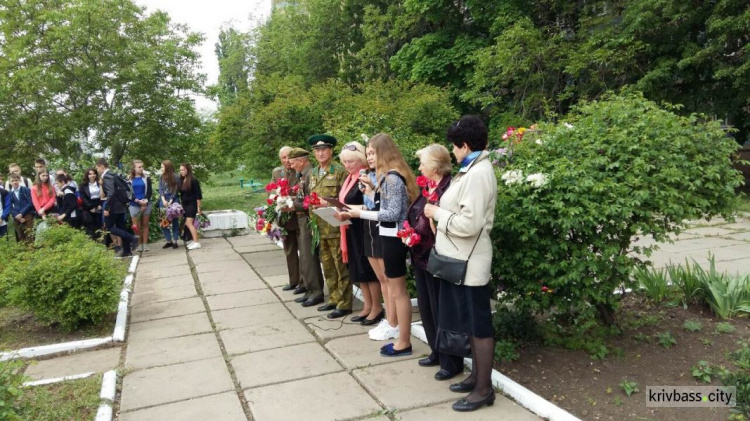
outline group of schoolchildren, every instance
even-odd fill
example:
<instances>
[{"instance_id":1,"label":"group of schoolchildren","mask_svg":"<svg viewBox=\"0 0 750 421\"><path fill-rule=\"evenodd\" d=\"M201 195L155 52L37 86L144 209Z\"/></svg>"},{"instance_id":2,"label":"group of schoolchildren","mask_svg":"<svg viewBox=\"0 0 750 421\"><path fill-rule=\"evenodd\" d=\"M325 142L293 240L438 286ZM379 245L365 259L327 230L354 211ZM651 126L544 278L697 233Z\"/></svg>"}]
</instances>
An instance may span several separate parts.
<instances>
[{"instance_id":1,"label":"group of schoolchildren","mask_svg":"<svg viewBox=\"0 0 750 421\"><path fill-rule=\"evenodd\" d=\"M48 171L46 162L42 157L34 161L35 176L33 181L21 175L21 167L15 163L9 165L8 180L4 182L0 173L0 237L7 235L9 222L13 222L16 241L29 242L33 237L35 220L46 223L66 223L75 228L83 228L92 239L99 240L101 231L108 231L110 235L102 236L105 244L114 248L118 257L130 257L133 251L149 251L148 245L149 227L153 196L151 180L145 172L143 162L139 160L133 161L128 178L111 172L105 158L98 159L95 166L85 171L80 184L76 183L65 170L59 169L53 173ZM199 182L194 178L189 164L181 164L179 176L170 160L164 160L161 166L157 207L164 209L180 201L180 197L187 198L185 217L193 217L186 226L193 240L187 243L189 249L201 248L192 221L200 211L201 192ZM178 248L179 220L175 219L162 230L167 241L163 248ZM130 215L135 236L126 229L126 214Z\"/></svg>"}]
</instances>

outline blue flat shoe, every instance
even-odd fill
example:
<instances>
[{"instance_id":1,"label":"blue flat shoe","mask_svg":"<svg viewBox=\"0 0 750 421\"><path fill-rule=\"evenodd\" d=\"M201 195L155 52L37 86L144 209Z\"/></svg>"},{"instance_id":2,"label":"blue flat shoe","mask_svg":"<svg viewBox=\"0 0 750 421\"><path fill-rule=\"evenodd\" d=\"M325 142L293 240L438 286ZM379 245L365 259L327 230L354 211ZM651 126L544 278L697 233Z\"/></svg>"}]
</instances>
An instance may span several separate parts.
<instances>
[{"instance_id":1,"label":"blue flat shoe","mask_svg":"<svg viewBox=\"0 0 750 421\"><path fill-rule=\"evenodd\" d=\"M390 343L385 346L381 350L380 355L386 357L408 356L412 354L412 347L411 345L401 350L394 349L394 344Z\"/></svg>"}]
</instances>

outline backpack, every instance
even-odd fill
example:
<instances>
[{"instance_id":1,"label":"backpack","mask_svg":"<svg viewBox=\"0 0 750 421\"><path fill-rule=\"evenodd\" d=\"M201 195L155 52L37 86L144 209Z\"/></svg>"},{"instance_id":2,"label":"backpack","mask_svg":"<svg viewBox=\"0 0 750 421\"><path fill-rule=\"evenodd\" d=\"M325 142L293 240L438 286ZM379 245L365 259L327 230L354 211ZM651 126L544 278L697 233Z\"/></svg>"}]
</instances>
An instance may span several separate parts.
<instances>
[{"instance_id":1,"label":"backpack","mask_svg":"<svg viewBox=\"0 0 750 421\"><path fill-rule=\"evenodd\" d=\"M114 178L114 182L115 188L114 198L118 200L122 203L128 203L132 201L134 197L134 194L132 188L132 184L125 179L122 175L117 174L113 174Z\"/></svg>"}]
</instances>

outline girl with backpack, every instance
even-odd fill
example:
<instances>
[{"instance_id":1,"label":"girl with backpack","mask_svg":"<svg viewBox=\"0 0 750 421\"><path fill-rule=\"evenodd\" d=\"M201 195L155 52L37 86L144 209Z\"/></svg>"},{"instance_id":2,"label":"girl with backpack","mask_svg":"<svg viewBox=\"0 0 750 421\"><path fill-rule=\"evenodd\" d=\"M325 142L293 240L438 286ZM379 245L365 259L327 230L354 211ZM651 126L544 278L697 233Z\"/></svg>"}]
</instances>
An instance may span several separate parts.
<instances>
[{"instance_id":1,"label":"girl with backpack","mask_svg":"<svg viewBox=\"0 0 750 421\"><path fill-rule=\"evenodd\" d=\"M152 209L151 199L152 195L152 189L150 177L145 175L142 161L134 159L129 176L133 194L133 198L129 205L129 211L135 231L140 238L140 244L139 249L133 251L149 251L148 243L149 231L149 222Z\"/></svg>"},{"instance_id":2,"label":"girl with backpack","mask_svg":"<svg viewBox=\"0 0 750 421\"><path fill-rule=\"evenodd\" d=\"M65 222L75 228L80 227L80 211L78 204L75 187L71 187L69 178L64 174L58 174L56 177L56 183L57 187L61 193L57 200L58 208L60 215L56 218L60 222Z\"/></svg>"}]
</instances>

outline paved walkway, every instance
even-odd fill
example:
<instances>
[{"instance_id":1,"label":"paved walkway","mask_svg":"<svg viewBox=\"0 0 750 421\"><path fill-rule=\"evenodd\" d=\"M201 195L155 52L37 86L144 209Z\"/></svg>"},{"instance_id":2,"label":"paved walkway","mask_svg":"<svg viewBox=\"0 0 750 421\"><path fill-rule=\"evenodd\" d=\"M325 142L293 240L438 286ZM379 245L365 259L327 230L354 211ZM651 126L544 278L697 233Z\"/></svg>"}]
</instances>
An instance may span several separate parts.
<instances>
[{"instance_id":1,"label":"paved walkway","mask_svg":"<svg viewBox=\"0 0 750 421\"><path fill-rule=\"evenodd\" d=\"M414 355L395 359L382 357L377 353L384 342L370 341L366 335L367 328L345 320L328 320L313 307L305 308L292 301L295 296L280 289L288 280L283 252L263 237L252 235L226 239L202 240L203 249L194 251L153 249L143 255L136 274L124 363L125 370L120 401L119 420L299 420L340 420L357 419L390 420L538 420L536 416L499 394L494 406L468 415L451 411L450 404L462 396L448 391L448 382L437 382L432 378L437 369L418 367L417 359L427 355L430 349L413 337Z\"/></svg>"}]
</instances>

